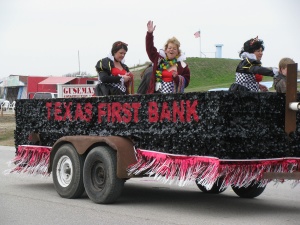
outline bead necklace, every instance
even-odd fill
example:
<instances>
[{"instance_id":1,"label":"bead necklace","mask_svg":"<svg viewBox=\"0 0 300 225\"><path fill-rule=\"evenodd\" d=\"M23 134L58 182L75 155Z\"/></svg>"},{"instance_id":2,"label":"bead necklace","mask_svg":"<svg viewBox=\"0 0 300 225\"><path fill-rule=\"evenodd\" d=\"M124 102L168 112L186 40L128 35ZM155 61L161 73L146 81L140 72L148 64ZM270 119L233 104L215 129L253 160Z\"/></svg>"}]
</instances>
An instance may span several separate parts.
<instances>
[{"instance_id":1,"label":"bead necklace","mask_svg":"<svg viewBox=\"0 0 300 225\"><path fill-rule=\"evenodd\" d=\"M165 59L162 60L158 67L158 70L156 70L156 82L162 82L162 71L167 69L173 66L174 65L178 66L177 65L177 59L178 57L175 58L171 60Z\"/></svg>"}]
</instances>

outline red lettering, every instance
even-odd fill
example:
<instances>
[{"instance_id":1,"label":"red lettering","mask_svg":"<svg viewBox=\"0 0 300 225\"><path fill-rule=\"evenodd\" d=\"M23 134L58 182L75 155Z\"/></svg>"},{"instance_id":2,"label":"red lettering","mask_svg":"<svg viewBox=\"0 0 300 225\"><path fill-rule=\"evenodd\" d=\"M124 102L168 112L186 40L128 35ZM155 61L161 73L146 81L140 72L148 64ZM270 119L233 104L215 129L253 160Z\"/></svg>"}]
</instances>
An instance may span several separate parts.
<instances>
[{"instance_id":1,"label":"red lettering","mask_svg":"<svg viewBox=\"0 0 300 225\"><path fill-rule=\"evenodd\" d=\"M59 121L63 120L62 119L61 113L62 113L61 107L62 103L60 102L55 102L54 105L54 120Z\"/></svg>"},{"instance_id":2,"label":"red lettering","mask_svg":"<svg viewBox=\"0 0 300 225\"><path fill-rule=\"evenodd\" d=\"M105 107L108 105L105 103L99 103L98 106L98 123L102 123L102 117L108 116L107 115L107 111L105 111Z\"/></svg>"},{"instance_id":3,"label":"red lettering","mask_svg":"<svg viewBox=\"0 0 300 225\"><path fill-rule=\"evenodd\" d=\"M79 117L79 120L83 120L84 118L84 117L81 105L80 103L77 103L76 108L75 115L75 119L76 121Z\"/></svg>"},{"instance_id":4,"label":"red lettering","mask_svg":"<svg viewBox=\"0 0 300 225\"><path fill-rule=\"evenodd\" d=\"M162 121L166 119L168 121L170 121L170 112L169 107L167 102L163 102L161 115L160 116L160 121Z\"/></svg>"},{"instance_id":5,"label":"red lettering","mask_svg":"<svg viewBox=\"0 0 300 225\"><path fill-rule=\"evenodd\" d=\"M47 114L47 118L49 121L51 117L51 113L52 103L50 102L46 102Z\"/></svg>"},{"instance_id":6,"label":"red lettering","mask_svg":"<svg viewBox=\"0 0 300 225\"><path fill-rule=\"evenodd\" d=\"M197 123L199 120L198 113L197 115L196 107L198 104L198 100L195 100L192 104L191 106L190 100L187 100L186 103L186 120L187 122L191 122L191 118L192 116Z\"/></svg>"},{"instance_id":7,"label":"red lettering","mask_svg":"<svg viewBox=\"0 0 300 225\"><path fill-rule=\"evenodd\" d=\"M111 105L109 102L107 105L107 122L110 123L111 121L111 115L112 117L111 112Z\"/></svg>"},{"instance_id":8,"label":"red lettering","mask_svg":"<svg viewBox=\"0 0 300 225\"><path fill-rule=\"evenodd\" d=\"M177 122L177 117L179 117L179 119L181 122L185 122L184 117L184 102L182 99L180 102L180 109L177 102L175 101L173 101L173 122Z\"/></svg>"},{"instance_id":9,"label":"red lettering","mask_svg":"<svg viewBox=\"0 0 300 225\"><path fill-rule=\"evenodd\" d=\"M69 94L70 93L68 88L63 88L63 93L65 94Z\"/></svg>"},{"instance_id":10,"label":"red lettering","mask_svg":"<svg viewBox=\"0 0 300 225\"><path fill-rule=\"evenodd\" d=\"M139 112L138 111L141 106L141 103L132 103L132 107L134 110L134 122L137 123L138 123L139 119L138 116Z\"/></svg>"},{"instance_id":11,"label":"red lettering","mask_svg":"<svg viewBox=\"0 0 300 225\"><path fill-rule=\"evenodd\" d=\"M111 112L112 116L112 122L115 122L117 119L117 122L121 122L121 119L120 112L122 108L121 104L118 102L113 102L111 107L112 113Z\"/></svg>"},{"instance_id":12,"label":"red lettering","mask_svg":"<svg viewBox=\"0 0 300 225\"><path fill-rule=\"evenodd\" d=\"M63 119L65 122L68 118L70 122L71 120L72 122L72 118L71 109L70 109L72 105L72 102L67 102L69 103L64 102L65 114L63 118Z\"/></svg>"},{"instance_id":13,"label":"red lettering","mask_svg":"<svg viewBox=\"0 0 300 225\"><path fill-rule=\"evenodd\" d=\"M131 107L129 103L124 103L123 106L123 111L124 115L123 113L122 119L125 123L129 123L131 121L132 115L131 110L130 112Z\"/></svg>"},{"instance_id":14,"label":"red lettering","mask_svg":"<svg viewBox=\"0 0 300 225\"><path fill-rule=\"evenodd\" d=\"M151 122L157 122L158 120L158 107L156 102L149 102L148 105L148 121Z\"/></svg>"},{"instance_id":15,"label":"red lettering","mask_svg":"<svg viewBox=\"0 0 300 225\"><path fill-rule=\"evenodd\" d=\"M86 122L90 122L92 119L92 111L93 107L91 103L86 103L85 106L85 120Z\"/></svg>"}]
</instances>

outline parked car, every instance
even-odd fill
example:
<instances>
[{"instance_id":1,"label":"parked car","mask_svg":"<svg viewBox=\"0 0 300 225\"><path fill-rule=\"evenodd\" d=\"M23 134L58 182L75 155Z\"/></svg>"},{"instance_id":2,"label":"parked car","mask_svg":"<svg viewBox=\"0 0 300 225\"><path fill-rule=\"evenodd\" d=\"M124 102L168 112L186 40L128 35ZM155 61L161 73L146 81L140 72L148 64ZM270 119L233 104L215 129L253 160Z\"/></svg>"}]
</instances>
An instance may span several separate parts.
<instances>
[{"instance_id":1,"label":"parked car","mask_svg":"<svg viewBox=\"0 0 300 225\"><path fill-rule=\"evenodd\" d=\"M215 89L210 89L208 90L209 92L214 91L227 91L230 89L228 88L213 88Z\"/></svg>"},{"instance_id":2,"label":"parked car","mask_svg":"<svg viewBox=\"0 0 300 225\"><path fill-rule=\"evenodd\" d=\"M53 98L57 98L58 94L57 96L57 93L47 92L36 92L33 97L33 99L44 99Z\"/></svg>"}]
</instances>

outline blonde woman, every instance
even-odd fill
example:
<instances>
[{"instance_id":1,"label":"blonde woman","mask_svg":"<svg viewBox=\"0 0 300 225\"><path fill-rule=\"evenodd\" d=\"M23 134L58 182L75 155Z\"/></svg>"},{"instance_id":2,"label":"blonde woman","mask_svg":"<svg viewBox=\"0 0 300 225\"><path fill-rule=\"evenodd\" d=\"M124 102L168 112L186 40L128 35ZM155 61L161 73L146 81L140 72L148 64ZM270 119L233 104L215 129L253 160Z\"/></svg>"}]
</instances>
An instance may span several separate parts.
<instances>
[{"instance_id":1,"label":"blonde woman","mask_svg":"<svg viewBox=\"0 0 300 225\"><path fill-rule=\"evenodd\" d=\"M168 39L164 47L164 50L157 51L157 49L154 45L154 38L153 33L156 26L153 25L153 21L148 21L147 25L146 44L146 50L149 58L153 64L153 68L149 85L146 93L182 93L188 85L190 81L190 71L188 65L184 62L185 58L180 49L180 43L175 37Z\"/></svg>"}]
</instances>

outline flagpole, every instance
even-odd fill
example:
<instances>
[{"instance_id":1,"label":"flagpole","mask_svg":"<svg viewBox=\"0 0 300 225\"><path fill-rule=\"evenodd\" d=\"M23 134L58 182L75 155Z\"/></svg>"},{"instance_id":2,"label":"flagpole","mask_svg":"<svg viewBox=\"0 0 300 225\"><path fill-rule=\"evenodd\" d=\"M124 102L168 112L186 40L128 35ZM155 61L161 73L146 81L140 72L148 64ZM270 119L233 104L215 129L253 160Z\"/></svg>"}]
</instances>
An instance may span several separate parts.
<instances>
[{"instance_id":1,"label":"flagpole","mask_svg":"<svg viewBox=\"0 0 300 225\"><path fill-rule=\"evenodd\" d=\"M195 34L194 32L194 36L197 38L199 38L200 50L200 59L202 57L201 44L201 33L200 28Z\"/></svg>"},{"instance_id":2,"label":"flagpole","mask_svg":"<svg viewBox=\"0 0 300 225\"><path fill-rule=\"evenodd\" d=\"M79 72L79 76L80 74L80 62L79 49L78 52L78 58Z\"/></svg>"},{"instance_id":3,"label":"flagpole","mask_svg":"<svg viewBox=\"0 0 300 225\"><path fill-rule=\"evenodd\" d=\"M199 28L199 34L200 34L199 38L200 44L200 59L202 57L201 46L201 33Z\"/></svg>"}]
</instances>

